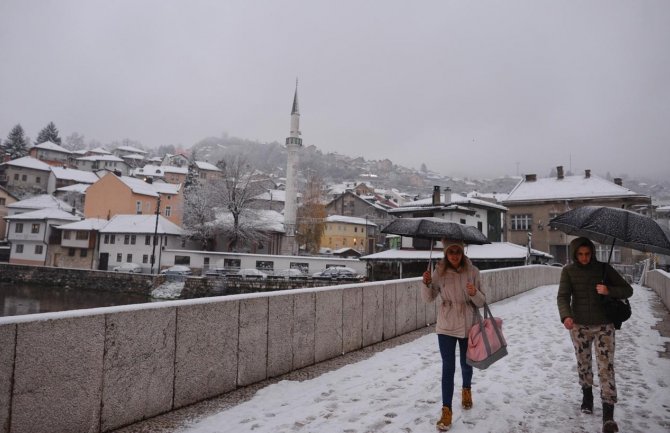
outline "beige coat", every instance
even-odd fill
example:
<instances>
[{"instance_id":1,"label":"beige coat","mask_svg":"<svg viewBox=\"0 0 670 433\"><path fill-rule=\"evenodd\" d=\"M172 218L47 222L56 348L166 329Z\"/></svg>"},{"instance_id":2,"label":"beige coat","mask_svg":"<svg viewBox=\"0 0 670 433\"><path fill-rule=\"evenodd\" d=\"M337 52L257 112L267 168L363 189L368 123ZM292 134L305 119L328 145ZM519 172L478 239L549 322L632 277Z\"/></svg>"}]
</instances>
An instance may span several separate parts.
<instances>
[{"instance_id":1,"label":"beige coat","mask_svg":"<svg viewBox=\"0 0 670 433\"><path fill-rule=\"evenodd\" d=\"M436 333L462 338L466 337L468 331L472 325L474 313L472 304L482 308L485 302L485 296L481 289L480 274L478 269L464 255L464 265L457 270L444 266L445 259L439 264L433 272L430 286L422 285L422 297L425 302L431 302L440 296L440 302L437 315ZM472 281L477 289L475 296L468 296L466 286L467 281Z\"/></svg>"}]
</instances>

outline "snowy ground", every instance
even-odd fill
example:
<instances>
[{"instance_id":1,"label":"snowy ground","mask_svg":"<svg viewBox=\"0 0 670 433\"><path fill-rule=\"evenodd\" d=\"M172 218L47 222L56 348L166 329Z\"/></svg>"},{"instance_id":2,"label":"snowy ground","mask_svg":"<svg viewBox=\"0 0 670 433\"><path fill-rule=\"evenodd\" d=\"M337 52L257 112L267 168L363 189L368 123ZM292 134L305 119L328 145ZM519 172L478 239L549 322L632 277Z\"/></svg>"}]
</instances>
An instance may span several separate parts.
<instances>
[{"instance_id":1,"label":"snowy ground","mask_svg":"<svg viewBox=\"0 0 670 433\"><path fill-rule=\"evenodd\" d=\"M284 381L263 388L250 400L210 417L193 422L179 432L186 433L255 432L349 432L432 432L440 407L440 363L436 336L431 334L404 345L383 351L368 359L302 382ZM580 413L581 392L577 383L576 363L568 333L558 321L555 297L557 285L538 288L530 292L492 305L494 315L502 317L510 355L484 371L475 370L473 381L474 408L466 413L460 407L460 392L454 393L455 419L451 432L525 432L542 433L601 432L601 416L599 390L595 390L595 414L585 415ZM650 328L657 322L651 311L649 298L656 295L647 288L636 286L632 302L633 316L617 334L616 366L619 401L614 413L622 432L670 432L670 360L658 356L666 339ZM460 372L457 368L456 377L457 391L460 390Z\"/></svg>"}]
</instances>

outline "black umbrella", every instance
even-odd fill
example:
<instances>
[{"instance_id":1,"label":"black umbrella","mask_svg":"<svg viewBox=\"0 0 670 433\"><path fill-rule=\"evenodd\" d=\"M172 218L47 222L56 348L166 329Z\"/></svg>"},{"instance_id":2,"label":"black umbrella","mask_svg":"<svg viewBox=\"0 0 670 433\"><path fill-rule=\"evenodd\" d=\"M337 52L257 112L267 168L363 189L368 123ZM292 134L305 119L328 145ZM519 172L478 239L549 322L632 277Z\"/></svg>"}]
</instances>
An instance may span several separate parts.
<instances>
[{"instance_id":1,"label":"black umbrella","mask_svg":"<svg viewBox=\"0 0 670 433\"><path fill-rule=\"evenodd\" d=\"M602 244L618 245L641 251L670 255L670 233L662 227L653 219L634 212L619 208L599 206L586 206L571 210L555 217L549 221L549 225L570 235L583 236Z\"/></svg>"},{"instance_id":2,"label":"black umbrella","mask_svg":"<svg viewBox=\"0 0 670 433\"><path fill-rule=\"evenodd\" d=\"M409 237L413 237L433 240L445 238L453 240L462 241L467 244L475 244L480 245L490 243L484 234L475 227L434 217L425 217L423 218L400 218L393 221L381 230L382 233L393 234ZM432 241L431 244L431 250L430 259L432 259Z\"/></svg>"}]
</instances>

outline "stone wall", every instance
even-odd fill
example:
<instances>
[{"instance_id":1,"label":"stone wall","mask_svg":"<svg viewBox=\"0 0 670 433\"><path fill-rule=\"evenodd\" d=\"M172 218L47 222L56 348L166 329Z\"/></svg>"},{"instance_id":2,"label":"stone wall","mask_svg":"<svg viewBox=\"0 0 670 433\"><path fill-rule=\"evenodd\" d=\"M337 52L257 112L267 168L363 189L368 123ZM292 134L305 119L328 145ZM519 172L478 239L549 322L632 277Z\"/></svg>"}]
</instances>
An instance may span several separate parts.
<instances>
[{"instance_id":1,"label":"stone wall","mask_svg":"<svg viewBox=\"0 0 670 433\"><path fill-rule=\"evenodd\" d=\"M0 318L0 433L31 433L41 431L104 432L337 356L435 323L436 305L422 303L419 278L408 279L315 288L102 308L94 310L72 311ZM483 288L490 302L540 286L559 282L560 268L535 265L527 267L482 271Z\"/></svg>"},{"instance_id":2,"label":"stone wall","mask_svg":"<svg viewBox=\"0 0 670 433\"><path fill-rule=\"evenodd\" d=\"M658 270L649 271L646 276L645 281L645 285L653 289L659 296L664 305L670 310L670 274L662 270Z\"/></svg>"}]
</instances>

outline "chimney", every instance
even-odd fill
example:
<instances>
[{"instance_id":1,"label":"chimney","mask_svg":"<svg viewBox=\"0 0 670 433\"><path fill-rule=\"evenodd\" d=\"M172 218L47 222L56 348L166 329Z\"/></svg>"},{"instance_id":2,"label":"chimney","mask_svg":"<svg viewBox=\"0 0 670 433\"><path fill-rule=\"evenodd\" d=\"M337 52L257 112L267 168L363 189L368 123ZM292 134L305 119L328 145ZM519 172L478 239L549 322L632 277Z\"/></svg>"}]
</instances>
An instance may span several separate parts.
<instances>
[{"instance_id":1,"label":"chimney","mask_svg":"<svg viewBox=\"0 0 670 433\"><path fill-rule=\"evenodd\" d=\"M591 171L590 169L586 169L585 172L585 178L590 178L591 176Z\"/></svg>"},{"instance_id":2,"label":"chimney","mask_svg":"<svg viewBox=\"0 0 670 433\"><path fill-rule=\"evenodd\" d=\"M614 178L613 180L616 185L621 186L622 186L622 178Z\"/></svg>"},{"instance_id":3,"label":"chimney","mask_svg":"<svg viewBox=\"0 0 670 433\"><path fill-rule=\"evenodd\" d=\"M437 185L433 187L432 201L432 205L435 206L440 204L440 186L437 186Z\"/></svg>"},{"instance_id":4,"label":"chimney","mask_svg":"<svg viewBox=\"0 0 670 433\"><path fill-rule=\"evenodd\" d=\"M526 174L525 177L525 181L528 182L533 182L537 180L537 175L535 174Z\"/></svg>"},{"instance_id":5,"label":"chimney","mask_svg":"<svg viewBox=\"0 0 670 433\"><path fill-rule=\"evenodd\" d=\"M146 177L145 180L146 183L151 184L153 183L153 178L151 177Z\"/></svg>"},{"instance_id":6,"label":"chimney","mask_svg":"<svg viewBox=\"0 0 670 433\"><path fill-rule=\"evenodd\" d=\"M446 187L445 189L444 196L444 203L448 205L449 204L451 203L451 189L450 187Z\"/></svg>"},{"instance_id":7,"label":"chimney","mask_svg":"<svg viewBox=\"0 0 670 433\"><path fill-rule=\"evenodd\" d=\"M564 178L564 175L563 166L558 166L556 167L557 171L557 179L560 180Z\"/></svg>"}]
</instances>

